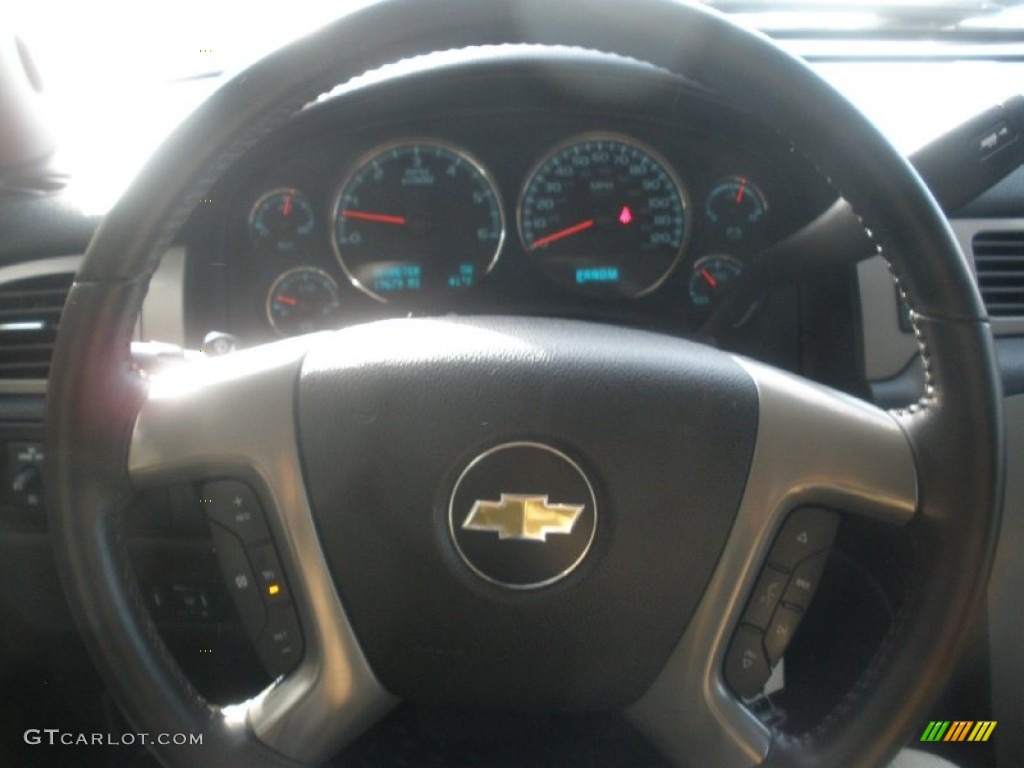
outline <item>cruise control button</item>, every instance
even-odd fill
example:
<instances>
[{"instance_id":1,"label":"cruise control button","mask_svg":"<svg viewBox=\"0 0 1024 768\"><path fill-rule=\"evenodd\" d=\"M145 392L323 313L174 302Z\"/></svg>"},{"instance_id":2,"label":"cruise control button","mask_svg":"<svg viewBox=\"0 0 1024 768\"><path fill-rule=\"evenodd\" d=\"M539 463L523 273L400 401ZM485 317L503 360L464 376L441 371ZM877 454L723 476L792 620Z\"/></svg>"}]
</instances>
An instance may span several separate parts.
<instances>
[{"instance_id":1,"label":"cruise control button","mask_svg":"<svg viewBox=\"0 0 1024 768\"><path fill-rule=\"evenodd\" d=\"M264 626L266 614L259 592L259 585L256 577L251 568L240 540L230 531L218 524L211 522L210 528L213 541L221 568L225 577L228 589L240 617L252 637L258 637Z\"/></svg>"},{"instance_id":2,"label":"cruise control button","mask_svg":"<svg viewBox=\"0 0 1024 768\"><path fill-rule=\"evenodd\" d=\"M742 619L744 623L750 624L762 630L766 628L781 598L786 587L787 575L770 567L766 567L762 573L751 595Z\"/></svg>"},{"instance_id":3,"label":"cruise control button","mask_svg":"<svg viewBox=\"0 0 1024 768\"><path fill-rule=\"evenodd\" d=\"M251 548L249 554L264 599L269 603L289 602L290 597L284 577L282 568L273 545L268 543Z\"/></svg>"},{"instance_id":4,"label":"cruise control button","mask_svg":"<svg viewBox=\"0 0 1024 768\"><path fill-rule=\"evenodd\" d=\"M771 672L763 647L763 637L761 632L741 626L734 635L727 654L725 664L725 679L729 686L742 698L749 699L758 694L769 677Z\"/></svg>"},{"instance_id":5,"label":"cruise control button","mask_svg":"<svg viewBox=\"0 0 1024 768\"><path fill-rule=\"evenodd\" d=\"M302 655L302 639L300 626L293 607L289 605L276 605L268 607L268 621L256 645L258 654L268 673L274 677L287 673L298 663Z\"/></svg>"},{"instance_id":6,"label":"cruise control button","mask_svg":"<svg viewBox=\"0 0 1024 768\"><path fill-rule=\"evenodd\" d=\"M246 546L270 539L261 507L255 493L244 483L230 480L205 483L201 497L201 507L205 509L210 520L219 523L236 534Z\"/></svg>"},{"instance_id":7,"label":"cruise control button","mask_svg":"<svg viewBox=\"0 0 1024 768\"><path fill-rule=\"evenodd\" d=\"M793 512L784 524L777 537L769 556L770 563L786 570L792 570L799 563L811 555L829 547L835 538L838 522L838 516L835 512L809 507L804 507Z\"/></svg>"},{"instance_id":8,"label":"cruise control button","mask_svg":"<svg viewBox=\"0 0 1024 768\"><path fill-rule=\"evenodd\" d=\"M765 633L764 642L764 649L768 657L769 663L774 664L783 656L790 642L803 615L801 611L782 605L777 610Z\"/></svg>"},{"instance_id":9,"label":"cruise control button","mask_svg":"<svg viewBox=\"0 0 1024 768\"><path fill-rule=\"evenodd\" d=\"M817 588L824 570L829 551L825 550L801 562L795 569L783 597L783 602L803 610L808 608Z\"/></svg>"}]
</instances>

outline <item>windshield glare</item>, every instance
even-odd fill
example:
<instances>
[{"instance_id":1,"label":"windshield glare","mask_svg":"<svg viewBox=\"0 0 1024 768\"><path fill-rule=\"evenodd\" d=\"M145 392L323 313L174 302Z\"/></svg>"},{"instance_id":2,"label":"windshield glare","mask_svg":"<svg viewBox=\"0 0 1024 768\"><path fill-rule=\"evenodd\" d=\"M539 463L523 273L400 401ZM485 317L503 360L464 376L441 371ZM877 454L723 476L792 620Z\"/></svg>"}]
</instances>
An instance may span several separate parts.
<instances>
[{"instance_id":1,"label":"windshield glare","mask_svg":"<svg viewBox=\"0 0 1024 768\"><path fill-rule=\"evenodd\" d=\"M91 0L82 4L63 0L35 0L6 10L31 55L43 82L43 105L58 136L59 165L90 184L82 208L99 212L107 208L136 169L169 130L216 86L220 74L239 68L279 46L371 0L216 0L182 0L161 4L121 0ZM886 64L875 65L879 71L854 73L845 64L829 70L825 60L836 57L840 45L886 45L904 55L909 42L916 46L947 43L963 32L973 44L986 43L988 34L1001 43L1024 42L1024 0L846 0L703 0L708 4L787 43L812 41L828 54L816 67L882 127L899 148L908 151L973 113L969 110L1003 100L1002 77L978 76L977 67L996 66L994 61L950 61L938 95L935 72L903 67L904 82L896 82ZM914 98L916 119L908 122L906 101ZM807 55L807 49L793 48L796 54Z\"/></svg>"}]
</instances>

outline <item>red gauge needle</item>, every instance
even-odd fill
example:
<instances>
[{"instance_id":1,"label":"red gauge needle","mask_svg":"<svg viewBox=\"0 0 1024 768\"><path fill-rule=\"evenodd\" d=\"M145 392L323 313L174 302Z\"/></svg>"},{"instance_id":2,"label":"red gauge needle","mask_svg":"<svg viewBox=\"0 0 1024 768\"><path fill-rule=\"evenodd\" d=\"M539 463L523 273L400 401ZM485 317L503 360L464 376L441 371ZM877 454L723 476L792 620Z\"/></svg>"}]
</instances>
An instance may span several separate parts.
<instances>
[{"instance_id":1,"label":"red gauge needle","mask_svg":"<svg viewBox=\"0 0 1024 768\"><path fill-rule=\"evenodd\" d=\"M717 288L718 285L717 282L706 268L701 270L703 276L708 283L712 288Z\"/></svg>"},{"instance_id":2,"label":"red gauge needle","mask_svg":"<svg viewBox=\"0 0 1024 768\"><path fill-rule=\"evenodd\" d=\"M282 213L285 218L289 216L292 209L292 196L288 194L285 198Z\"/></svg>"},{"instance_id":3,"label":"red gauge needle","mask_svg":"<svg viewBox=\"0 0 1024 768\"><path fill-rule=\"evenodd\" d=\"M406 225L406 217L366 212L347 209L341 212L342 217L395 225Z\"/></svg>"},{"instance_id":4,"label":"red gauge needle","mask_svg":"<svg viewBox=\"0 0 1024 768\"><path fill-rule=\"evenodd\" d=\"M291 297L284 295L278 295L275 297L275 301L292 306L297 305L297 300Z\"/></svg>"},{"instance_id":5,"label":"red gauge needle","mask_svg":"<svg viewBox=\"0 0 1024 768\"><path fill-rule=\"evenodd\" d=\"M746 178L740 178L740 186L734 201L738 204L741 203L744 196L747 185L747 181Z\"/></svg>"},{"instance_id":6,"label":"red gauge needle","mask_svg":"<svg viewBox=\"0 0 1024 768\"><path fill-rule=\"evenodd\" d=\"M537 248L586 230L594 226L595 222L592 218L535 240L531 245L531 248Z\"/></svg>"}]
</instances>

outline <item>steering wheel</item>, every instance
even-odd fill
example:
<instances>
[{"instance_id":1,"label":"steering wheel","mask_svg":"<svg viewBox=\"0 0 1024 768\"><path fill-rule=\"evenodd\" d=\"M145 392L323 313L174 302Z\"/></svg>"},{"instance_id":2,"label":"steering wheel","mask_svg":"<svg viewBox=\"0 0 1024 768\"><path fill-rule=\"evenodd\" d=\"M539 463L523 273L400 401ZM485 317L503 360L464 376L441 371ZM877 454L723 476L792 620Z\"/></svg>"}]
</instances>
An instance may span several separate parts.
<instances>
[{"instance_id":1,"label":"steering wheel","mask_svg":"<svg viewBox=\"0 0 1024 768\"><path fill-rule=\"evenodd\" d=\"M260 61L225 84L172 135L100 225L69 296L52 365L47 414L49 519L64 587L96 665L130 721L139 731L202 734L202 746L152 746L167 766L291 765L321 762L375 721L402 696L555 708L621 708L675 763L718 766L881 765L918 725L965 640L974 606L982 602L997 530L1002 483L1001 397L987 320L969 269L938 208L912 169L860 114L797 59L706 8L659 0L609 4L575 0L387 0L358 10ZM762 364L684 340L578 322L513 318L391 321L290 340L188 365L183 373L148 379L131 363L130 342L136 316L161 254L197 202L231 162L332 86L383 64L429 52L502 43L567 45L630 56L682 75L783 133L828 176L869 227L911 304L928 383L920 402L894 413ZM305 642L301 663L253 700L221 708L200 698L169 653L142 603L118 521L138 488L167 481L235 478L254 489L284 566ZM797 737L764 727L723 678L726 654L773 539L794 509L816 506L903 527L914 545L911 594L862 678L814 731ZM459 542L459 493L477 501L494 477L502 490L582 482L586 486L587 546L569 563L557 534L515 543L485 566ZM472 473L495 456L503 459L480 476Z\"/></svg>"}]
</instances>

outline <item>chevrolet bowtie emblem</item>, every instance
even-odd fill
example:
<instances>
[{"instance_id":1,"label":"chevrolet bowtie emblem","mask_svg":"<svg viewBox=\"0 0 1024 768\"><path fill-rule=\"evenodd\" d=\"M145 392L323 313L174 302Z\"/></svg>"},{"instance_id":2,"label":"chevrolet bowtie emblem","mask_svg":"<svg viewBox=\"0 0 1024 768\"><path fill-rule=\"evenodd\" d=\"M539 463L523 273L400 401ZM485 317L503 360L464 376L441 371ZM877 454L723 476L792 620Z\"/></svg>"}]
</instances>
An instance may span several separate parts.
<instances>
[{"instance_id":1,"label":"chevrolet bowtie emblem","mask_svg":"<svg viewBox=\"0 0 1024 768\"><path fill-rule=\"evenodd\" d=\"M501 494L500 501L476 500L461 527L466 530L498 532L499 539L517 539L545 542L548 534L570 534L585 505L561 504L550 504L546 495Z\"/></svg>"}]
</instances>

